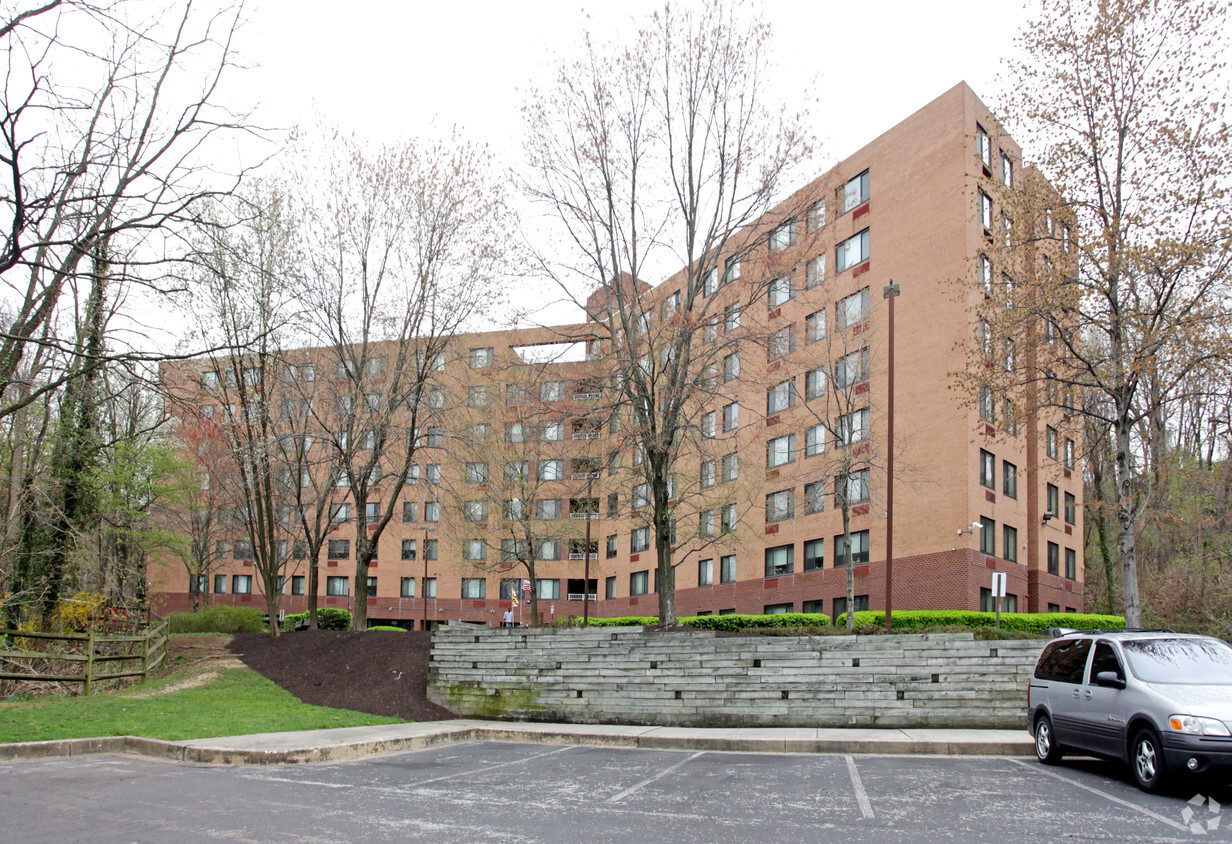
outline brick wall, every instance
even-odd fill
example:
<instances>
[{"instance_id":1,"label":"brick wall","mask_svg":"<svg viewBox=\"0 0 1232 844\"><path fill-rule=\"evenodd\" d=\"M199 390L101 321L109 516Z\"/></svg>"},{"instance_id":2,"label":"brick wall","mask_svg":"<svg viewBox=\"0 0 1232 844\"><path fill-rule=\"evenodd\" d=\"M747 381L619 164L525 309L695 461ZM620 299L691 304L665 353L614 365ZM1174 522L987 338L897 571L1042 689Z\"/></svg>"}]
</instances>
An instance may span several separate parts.
<instances>
[{"instance_id":1,"label":"brick wall","mask_svg":"<svg viewBox=\"0 0 1232 844\"><path fill-rule=\"evenodd\" d=\"M712 631L648 632L641 628L547 629L494 630L470 626L448 625L434 632L428 686L429 698L465 717L581 723L612 723L702 727L736 726L1017 728L1025 725L1026 684L1043 643L1039 641L974 641L970 634L895 635L888 637L793 637L721 636Z\"/></svg>"}]
</instances>

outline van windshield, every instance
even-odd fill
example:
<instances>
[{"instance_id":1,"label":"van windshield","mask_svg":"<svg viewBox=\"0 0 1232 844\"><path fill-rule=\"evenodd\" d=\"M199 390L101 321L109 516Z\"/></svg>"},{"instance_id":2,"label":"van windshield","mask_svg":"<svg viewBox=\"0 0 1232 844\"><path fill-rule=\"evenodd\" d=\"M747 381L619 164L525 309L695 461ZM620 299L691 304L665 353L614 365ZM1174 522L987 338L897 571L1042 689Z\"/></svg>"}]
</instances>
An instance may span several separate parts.
<instances>
[{"instance_id":1,"label":"van windshield","mask_svg":"<svg viewBox=\"0 0 1232 844\"><path fill-rule=\"evenodd\" d=\"M1232 685L1232 648L1221 641L1210 639L1147 639L1121 642L1133 674L1142 681L1150 683L1212 685Z\"/></svg>"}]
</instances>

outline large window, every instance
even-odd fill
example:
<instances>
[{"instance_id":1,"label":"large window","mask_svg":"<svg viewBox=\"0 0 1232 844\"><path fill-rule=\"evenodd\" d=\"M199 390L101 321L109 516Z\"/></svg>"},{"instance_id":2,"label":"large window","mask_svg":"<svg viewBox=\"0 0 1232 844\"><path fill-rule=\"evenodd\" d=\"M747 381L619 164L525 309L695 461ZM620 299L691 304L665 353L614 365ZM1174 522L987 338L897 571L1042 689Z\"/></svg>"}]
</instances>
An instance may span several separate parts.
<instances>
[{"instance_id":1,"label":"large window","mask_svg":"<svg viewBox=\"0 0 1232 844\"><path fill-rule=\"evenodd\" d=\"M557 481L563 479L563 461L559 460L540 460L537 465L539 481Z\"/></svg>"},{"instance_id":2,"label":"large window","mask_svg":"<svg viewBox=\"0 0 1232 844\"><path fill-rule=\"evenodd\" d=\"M649 589L649 573L647 570L630 573L630 595L634 596L647 594Z\"/></svg>"},{"instance_id":3,"label":"large window","mask_svg":"<svg viewBox=\"0 0 1232 844\"><path fill-rule=\"evenodd\" d=\"M437 596L437 579L434 577L430 577L426 578L423 578L423 597L426 599L435 599Z\"/></svg>"},{"instance_id":4,"label":"large window","mask_svg":"<svg viewBox=\"0 0 1232 844\"><path fill-rule=\"evenodd\" d=\"M1003 528L1003 558L1011 562L1017 562L1018 542L1018 533L1016 528L1006 525Z\"/></svg>"},{"instance_id":5,"label":"large window","mask_svg":"<svg viewBox=\"0 0 1232 844\"><path fill-rule=\"evenodd\" d=\"M1065 577L1070 580L1076 579L1076 553L1074 549L1067 548L1065 551Z\"/></svg>"},{"instance_id":6,"label":"large window","mask_svg":"<svg viewBox=\"0 0 1232 844\"><path fill-rule=\"evenodd\" d=\"M980 484L989 489L995 489L995 458L993 454L987 451L980 449Z\"/></svg>"},{"instance_id":7,"label":"large window","mask_svg":"<svg viewBox=\"0 0 1232 844\"><path fill-rule=\"evenodd\" d=\"M631 535L631 553L637 553L648 550L649 546L649 527L643 526L632 530Z\"/></svg>"},{"instance_id":8,"label":"large window","mask_svg":"<svg viewBox=\"0 0 1232 844\"><path fill-rule=\"evenodd\" d=\"M803 551L804 559L803 563L804 571L822 570L824 563L824 539L819 539L805 540Z\"/></svg>"},{"instance_id":9,"label":"large window","mask_svg":"<svg viewBox=\"0 0 1232 844\"><path fill-rule=\"evenodd\" d=\"M723 430L725 433L733 431L739 426L739 405L733 402L723 406Z\"/></svg>"},{"instance_id":10,"label":"large window","mask_svg":"<svg viewBox=\"0 0 1232 844\"><path fill-rule=\"evenodd\" d=\"M698 564L698 586L709 586L713 584L714 570L713 571L714 563L713 559L701 559Z\"/></svg>"},{"instance_id":11,"label":"large window","mask_svg":"<svg viewBox=\"0 0 1232 844\"><path fill-rule=\"evenodd\" d=\"M992 557L996 555L996 523L991 517L982 516L980 522L981 522L980 533L980 548L981 552Z\"/></svg>"},{"instance_id":12,"label":"large window","mask_svg":"<svg viewBox=\"0 0 1232 844\"><path fill-rule=\"evenodd\" d=\"M867 228L838 244L836 251L836 272L841 273L848 269L857 266L870 258L870 236Z\"/></svg>"},{"instance_id":13,"label":"large window","mask_svg":"<svg viewBox=\"0 0 1232 844\"><path fill-rule=\"evenodd\" d=\"M351 510L351 504L347 503L334 503L330 509L330 522L336 524L340 524L350 522L352 517Z\"/></svg>"},{"instance_id":14,"label":"large window","mask_svg":"<svg viewBox=\"0 0 1232 844\"><path fill-rule=\"evenodd\" d=\"M349 595L349 582L347 577L341 576L327 576L326 591L327 596L332 596L337 597Z\"/></svg>"},{"instance_id":15,"label":"large window","mask_svg":"<svg viewBox=\"0 0 1232 844\"><path fill-rule=\"evenodd\" d=\"M767 415L772 415L786 410L795 405L796 395L794 379L787 379L767 389Z\"/></svg>"},{"instance_id":16,"label":"large window","mask_svg":"<svg viewBox=\"0 0 1232 844\"><path fill-rule=\"evenodd\" d=\"M738 476L738 457L737 453L733 452L722 456L721 469L723 482L728 482L736 480Z\"/></svg>"},{"instance_id":17,"label":"large window","mask_svg":"<svg viewBox=\"0 0 1232 844\"><path fill-rule=\"evenodd\" d=\"M851 471L845 475L838 475L835 479L835 506L840 507L869 501L869 489L870 469L861 469Z\"/></svg>"},{"instance_id":18,"label":"large window","mask_svg":"<svg viewBox=\"0 0 1232 844\"><path fill-rule=\"evenodd\" d=\"M405 561L414 561L417 557L417 540L413 539L403 539L401 543L401 559Z\"/></svg>"},{"instance_id":19,"label":"large window","mask_svg":"<svg viewBox=\"0 0 1232 844\"><path fill-rule=\"evenodd\" d=\"M771 308L779 307L794 298L794 292L792 280L789 276L773 279L770 283L768 294L769 306Z\"/></svg>"},{"instance_id":20,"label":"large window","mask_svg":"<svg viewBox=\"0 0 1232 844\"><path fill-rule=\"evenodd\" d=\"M784 222L774 229L771 233L769 241L769 247L771 252L778 252L784 250L796 242L795 219Z\"/></svg>"},{"instance_id":21,"label":"large window","mask_svg":"<svg viewBox=\"0 0 1232 844\"><path fill-rule=\"evenodd\" d=\"M415 577L402 577L400 580L400 597L405 598L415 598Z\"/></svg>"},{"instance_id":22,"label":"large window","mask_svg":"<svg viewBox=\"0 0 1232 844\"><path fill-rule=\"evenodd\" d=\"M821 481L807 482L804 487L804 511L806 515L810 515L822 512L824 508L825 490L824 482Z\"/></svg>"},{"instance_id":23,"label":"large window","mask_svg":"<svg viewBox=\"0 0 1232 844\"><path fill-rule=\"evenodd\" d=\"M869 199L869 171L866 170L850 180L836 192L839 194L838 198L841 203L841 213L845 213L854 209Z\"/></svg>"},{"instance_id":24,"label":"large window","mask_svg":"<svg viewBox=\"0 0 1232 844\"><path fill-rule=\"evenodd\" d=\"M823 424L819 423L810 427L806 431L806 445L805 447L806 457L810 457L818 455L824 452L825 448L826 434L825 428Z\"/></svg>"},{"instance_id":25,"label":"large window","mask_svg":"<svg viewBox=\"0 0 1232 844\"><path fill-rule=\"evenodd\" d=\"M1073 525L1076 523L1076 499L1073 493L1066 492L1064 495L1064 520L1066 524Z\"/></svg>"},{"instance_id":26,"label":"large window","mask_svg":"<svg viewBox=\"0 0 1232 844\"><path fill-rule=\"evenodd\" d=\"M462 578L461 585L461 598L466 599L484 599L486 596L486 579L482 578Z\"/></svg>"},{"instance_id":27,"label":"large window","mask_svg":"<svg viewBox=\"0 0 1232 844\"><path fill-rule=\"evenodd\" d=\"M865 288L840 300L836 306L836 326L841 329L852 326L861 325L869 321L870 311L869 289Z\"/></svg>"},{"instance_id":28,"label":"large window","mask_svg":"<svg viewBox=\"0 0 1232 844\"><path fill-rule=\"evenodd\" d=\"M770 439L767 443L767 468L772 469L795 461L796 445L794 433Z\"/></svg>"},{"instance_id":29,"label":"large window","mask_svg":"<svg viewBox=\"0 0 1232 844\"><path fill-rule=\"evenodd\" d=\"M783 545L765 549L765 577L771 577L794 573L794 545L789 545Z\"/></svg>"},{"instance_id":30,"label":"large window","mask_svg":"<svg viewBox=\"0 0 1232 844\"><path fill-rule=\"evenodd\" d=\"M327 559L334 560L348 559L350 555L350 544L349 540L328 540Z\"/></svg>"},{"instance_id":31,"label":"large window","mask_svg":"<svg viewBox=\"0 0 1232 844\"><path fill-rule=\"evenodd\" d=\"M836 439L839 445L847 445L868 440L870 430L869 409L865 408L840 416L838 422Z\"/></svg>"},{"instance_id":32,"label":"large window","mask_svg":"<svg viewBox=\"0 0 1232 844\"><path fill-rule=\"evenodd\" d=\"M1052 517L1056 517L1060 515L1059 497L1059 491L1058 487L1052 484L1047 484L1046 489L1046 510Z\"/></svg>"},{"instance_id":33,"label":"large window","mask_svg":"<svg viewBox=\"0 0 1232 844\"><path fill-rule=\"evenodd\" d=\"M536 597L540 600L558 600L560 597L560 580L539 578L535 580Z\"/></svg>"},{"instance_id":34,"label":"large window","mask_svg":"<svg viewBox=\"0 0 1232 844\"><path fill-rule=\"evenodd\" d=\"M837 535L834 539L834 547L835 567L844 567L848 565L849 559L856 565L868 564L869 558L869 530L850 532L852 553L848 556L846 543L844 534Z\"/></svg>"},{"instance_id":35,"label":"large window","mask_svg":"<svg viewBox=\"0 0 1232 844\"><path fill-rule=\"evenodd\" d=\"M794 325L787 325L770 335L767 350L767 361L771 362L782 359L792 353L795 347Z\"/></svg>"},{"instance_id":36,"label":"large window","mask_svg":"<svg viewBox=\"0 0 1232 844\"><path fill-rule=\"evenodd\" d=\"M232 580L232 594L243 595L251 594L252 588L252 580L250 575L233 575Z\"/></svg>"},{"instance_id":37,"label":"large window","mask_svg":"<svg viewBox=\"0 0 1232 844\"><path fill-rule=\"evenodd\" d=\"M487 549L485 541L481 539L468 539L462 541L462 558L466 561L481 561L486 560L486 551Z\"/></svg>"},{"instance_id":38,"label":"large window","mask_svg":"<svg viewBox=\"0 0 1232 844\"><path fill-rule=\"evenodd\" d=\"M793 490L788 489L767 494L765 499L766 523L769 524L793 518L794 514L794 497Z\"/></svg>"},{"instance_id":39,"label":"large window","mask_svg":"<svg viewBox=\"0 0 1232 844\"><path fill-rule=\"evenodd\" d=\"M737 574L737 561L735 555L724 555L721 558L720 583L727 583L735 582Z\"/></svg>"},{"instance_id":40,"label":"large window","mask_svg":"<svg viewBox=\"0 0 1232 844\"><path fill-rule=\"evenodd\" d=\"M983 126L977 123L976 128L976 133L977 155L986 167L991 168L992 162L992 149L991 140L988 133Z\"/></svg>"},{"instance_id":41,"label":"large window","mask_svg":"<svg viewBox=\"0 0 1232 844\"><path fill-rule=\"evenodd\" d=\"M1056 543L1048 542L1047 547L1047 570L1050 575L1055 575L1059 574L1059 568L1060 564L1059 557L1059 547Z\"/></svg>"},{"instance_id":42,"label":"large window","mask_svg":"<svg viewBox=\"0 0 1232 844\"><path fill-rule=\"evenodd\" d=\"M839 358L835 368L835 378L836 386L841 389L867 381L869 376L869 349L862 349Z\"/></svg>"},{"instance_id":43,"label":"large window","mask_svg":"<svg viewBox=\"0 0 1232 844\"><path fill-rule=\"evenodd\" d=\"M466 482L472 484L484 484L488 482L489 475L488 470L488 464L480 462L465 463L465 474Z\"/></svg>"},{"instance_id":44,"label":"large window","mask_svg":"<svg viewBox=\"0 0 1232 844\"><path fill-rule=\"evenodd\" d=\"M1009 498L1013 499L1017 499L1017 465L1007 462L1003 462L1003 494Z\"/></svg>"},{"instance_id":45,"label":"large window","mask_svg":"<svg viewBox=\"0 0 1232 844\"><path fill-rule=\"evenodd\" d=\"M826 375L825 368L819 368L808 371L805 376L805 396L807 402L821 397L825 394L826 388Z\"/></svg>"}]
</instances>

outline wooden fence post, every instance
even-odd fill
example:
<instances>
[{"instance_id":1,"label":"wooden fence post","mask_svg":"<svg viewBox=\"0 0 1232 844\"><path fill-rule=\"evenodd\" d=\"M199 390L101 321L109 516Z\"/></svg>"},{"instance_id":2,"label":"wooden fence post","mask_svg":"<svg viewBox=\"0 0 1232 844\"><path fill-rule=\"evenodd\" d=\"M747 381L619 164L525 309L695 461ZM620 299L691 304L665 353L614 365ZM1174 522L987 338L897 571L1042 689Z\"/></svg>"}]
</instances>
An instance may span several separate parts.
<instances>
[{"instance_id":1,"label":"wooden fence post","mask_svg":"<svg viewBox=\"0 0 1232 844\"><path fill-rule=\"evenodd\" d=\"M151 630L147 627L143 636L142 645L142 682L148 681L149 677L149 657Z\"/></svg>"},{"instance_id":2,"label":"wooden fence post","mask_svg":"<svg viewBox=\"0 0 1232 844\"><path fill-rule=\"evenodd\" d=\"M92 626L87 635L86 646L86 652L85 673L83 681L83 695L88 696L91 694L94 668L94 631Z\"/></svg>"}]
</instances>

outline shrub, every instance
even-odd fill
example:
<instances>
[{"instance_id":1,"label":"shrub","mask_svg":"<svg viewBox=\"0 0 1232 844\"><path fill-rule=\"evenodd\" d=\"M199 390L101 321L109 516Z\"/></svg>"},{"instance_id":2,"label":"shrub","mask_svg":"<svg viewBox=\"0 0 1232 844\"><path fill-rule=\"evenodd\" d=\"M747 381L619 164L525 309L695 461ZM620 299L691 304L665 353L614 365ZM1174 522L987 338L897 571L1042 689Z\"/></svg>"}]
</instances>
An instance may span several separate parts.
<instances>
[{"instance_id":1,"label":"shrub","mask_svg":"<svg viewBox=\"0 0 1232 844\"><path fill-rule=\"evenodd\" d=\"M80 592L71 598L60 599L55 608L55 619L60 630L71 632L85 632L90 626L92 621L101 620L101 612L107 604L107 599L101 592Z\"/></svg>"},{"instance_id":2,"label":"shrub","mask_svg":"<svg viewBox=\"0 0 1232 844\"><path fill-rule=\"evenodd\" d=\"M234 607L220 606L207 608L196 612L182 612L172 613L168 618L168 632L173 633L207 633L230 634L249 632L263 632L268 630L262 611L252 607Z\"/></svg>"},{"instance_id":3,"label":"shrub","mask_svg":"<svg viewBox=\"0 0 1232 844\"><path fill-rule=\"evenodd\" d=\"M1001 613L1000 625L1003 630L1037 634L1054 627L1082 629L1120 628L1124 626L1124 618L1119 616L1072 613ZM892 623L895 631L920 630L950 625L960 625L967 628L994 627L996 613L955 610L921 611L904 610L892 612ZM855 628L868 626L884 628L885 618L883 611L857 611L855 615ZM845 628L846 618L843 613L834 624L838 628Z\"/></svg>"},{"instance_id":4,"label":"shrub","mask_svg":"<svg viewBox=\"0 0 1232 844\"><path fill-rule=\"evenodd\" d=\"M366 629L370 632L377 631L406 632L404 628L396 626L386 625L375 625Z\"/></svg>"},{"instance_id":5,"label":"shrub","mask_svg":"<svg viewBox=\"0 0 1232 844\"><path fill-rule=\"evenodd\" d=\"M786 613L771 615L740 615L736 614L684 617L677 619L682 625L697 629L728 631L737 631L749 629L823 627L829 626L829 618L824 614ZM591 619L589 624L594 627L652 626L658 623L658 617L623 617L625 618Z\"/></svg>"},{"instance_id":6,"label":"shrub","mask_svg":"<svg viewBox=\"0 0 1232 844\"><path fill-rule=\"evenodd\" d=\"M318 629L325 630L345 631L350 629L352 617L349 610L336 608L319 608L317 611ZM308 612L285 615L281 630L286 631L293 630L296 625L307 620Z\"/></svg>"}]
</instances>

